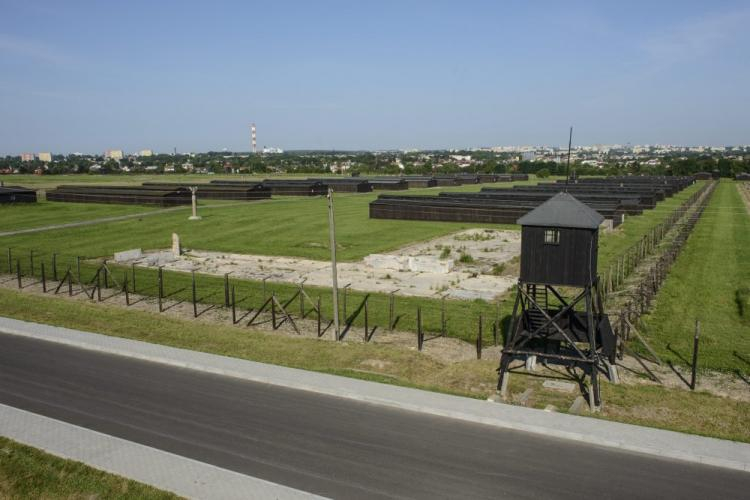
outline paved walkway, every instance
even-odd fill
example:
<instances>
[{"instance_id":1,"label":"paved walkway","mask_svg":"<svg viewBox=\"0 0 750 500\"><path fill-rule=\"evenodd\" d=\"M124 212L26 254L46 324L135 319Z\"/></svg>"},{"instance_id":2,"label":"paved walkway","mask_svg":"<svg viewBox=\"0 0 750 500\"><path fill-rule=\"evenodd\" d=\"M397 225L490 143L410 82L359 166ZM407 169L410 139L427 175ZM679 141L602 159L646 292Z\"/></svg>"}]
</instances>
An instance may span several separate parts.
<instances>
[{"instance_id":1,"label":"paved walkway","mask_svg":"<svg viewBox=\"0 0 750 500\"><path fill-rule=\"evenodd\" d=\"M396 408L522 431L656 456L718 466L737 470L750 471L750 445L746 444L577 416L544 411L412 389L289 368L79 331L4 318L0 318L0 331L22 336L60 343L85 349L119 355L227 376Z\"/></svg>"}]
</instances>

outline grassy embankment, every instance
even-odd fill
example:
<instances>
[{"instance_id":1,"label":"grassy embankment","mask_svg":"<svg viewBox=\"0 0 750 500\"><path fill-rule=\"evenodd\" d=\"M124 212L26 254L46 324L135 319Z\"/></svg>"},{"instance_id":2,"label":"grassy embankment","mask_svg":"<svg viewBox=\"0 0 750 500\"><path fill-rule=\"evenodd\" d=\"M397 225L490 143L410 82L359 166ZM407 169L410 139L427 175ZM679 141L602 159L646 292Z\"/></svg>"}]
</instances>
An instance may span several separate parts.
<instances>
[{"instance_id":1,"label":"grassy embankment","mask_svg":"<svg viewBox=\"0 0 750 500\"><path fill-rule=\"evenodd\" d=\"M722 181L717 187L710 202L674 265L657 297L654 310L645 320L652 345L663 358L677 364L686 364L691 358L695 321L700 320L701 331L699 367L744 373L750 372L750 218L734 181Z\"/></svg>"},{"instance_id":2,"label":"grassy embankment","mask_svg":"<svg viewBox=\"0 0 750 500\"><path fill-rule=\"evenodd\" d=\"M82 463L64 459L48 454L40 450L20 444L0 436L0 498L10 499L91 498L123 499L172 499L179 498L174 495L128 479L92 468Z\"/></svg>"},{"instance_id":3,"label":"grassy embankment","mask_svg":"<svg viewBox=\"0 0 750 500\"><path fill-rule=\"evenodd\" d=\"M0 308L6 316L194 350L298 368L473 397L484 398L493 393L497 379L497 359L451 363L442 363L422 353L381 344L336 343L266 334L254 330L180 320L153 313L124 309L106 305L65 300L26 294L0 289ZM601 389L605 404L600 417L613 420L735 440L750 442L750 429L746 426L750 404L718 397L702 392L691 393L687 391L660 387L612 385L605 383ZM542 379L535 377L512 376L510 390L517 394L529 387L535 388L529 405L542 408L548 404L555 404L564 412L577 394L558 393L541 387Z\"/></svg>"}]
</instances>

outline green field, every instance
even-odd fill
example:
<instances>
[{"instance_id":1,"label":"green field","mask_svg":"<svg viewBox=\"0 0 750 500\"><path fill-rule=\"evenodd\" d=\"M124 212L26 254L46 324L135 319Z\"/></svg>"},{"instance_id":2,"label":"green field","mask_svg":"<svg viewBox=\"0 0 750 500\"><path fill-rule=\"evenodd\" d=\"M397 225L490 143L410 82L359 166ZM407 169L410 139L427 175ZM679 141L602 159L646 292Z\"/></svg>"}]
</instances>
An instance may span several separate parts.
<instances>
[{"instance_id":1,"label":"green field","mask_svg":"<svg viewBox=\"0 0 750 500\"><path fill-rule=\"evenodd\" d=\"M49 231L42 234L33 234L5 237L0 242L3 247L35 249L41 253L55 251L88 256L104 256L120 250L137 247L152 249L169 247L172 232L179 233L185 247L240 253L289 256L324 260L329 259L327 201L325 197L279 197L271 200L202 208L200 221L188 221L185 211L169 212L162 215L98 225ZM335 194L335 203L338 255L340 261L356 261L371 253L388 251L416 241L425 240L478 225L477 224L440 222L370 219L368 213L369 202L375 199L378 194ZM38 210L48 212L56 206L69 204L48 202L26 207L13 206L5 226L19 228L23 225L12 221L14 215L33 222L33 213ZM479 191L480 185L468 185L448 189L470 191ZM413 194L431 194L447 188L414 190ZM84 213L88 206L101 207L97 204L74 204ZM133 207L124 207L123 211L132 213ZM486 227L503 227L495 224Z\"/></svg>"},{"instance_id":2,"label":"green field","mask_svg":"<svg viewBox=\"0 0 750 500\"><path fill-rule=\"evenodd\" d=\"M328 246L327 201L322 197L280 197L267 201L202 208L202 221L188 221L185 212L171 212L144 218L0 238L0 265L7 271L7 248L13 248L13 259L20 259L23 273L28 274L30 266L28 251L34 249L37 276L42 260L50 270L52 253L57 251L60 270L73 262L76 255L92 258L108 256L117 251L137 247L146 249L169 248L172 231L180 234L184 247L242 253L289 256L327 260L330 256ZM335 196L338 254L340 261L356 261L371 253L389 251L410 243L477 226L477 224L369 219L368 205L378 194L339 194ZM600 268L636 241L649 229L657 224L699 187L693 186L640 216L629 217L617 231L603 234L600 249ZM485 342L490 342L489 323L497 318L497 306L483 301L466 301L450 300L445 303L448 335L472 341L476 338L479 313L485 318ZM442 302L437 298L397 297L398 329L415 331L417 307L422 307L424 329L429 332L440 332ZM40 203L35 206L11 207L16 218L6 223L21 226L34 218L29 215L37 211L48 213L58 205L84 211L89 207L111 209L110 205L53 203ZM242 308L257 307L263 302L261 282L233 280ZM223 303L223 282L219 277L199 276L199 298L208 303ZM174 299L190 300L189 276L183 273L165 273L167 293ZM370 325L388 325L388 296L374 293L369 295ZM154 295L156 291L156 271L145 269L138 271L139 292ZM331 289L309 287L311 296L321 295L324 317L332 318ZM476 184L457 187L408 190L410 194L432 194L445 190L476 191L482 187ZM294 285L269 283L268 294L273 289L283 301L297 291ZM507 295L500 305L501 323L507 328L510 306ZM350 311L360 305L368 293L350 292ZM86 279L93 275L93 265L84 264L82 276ZM353 320L353 325L362 326L364 319L361 315ZM513 228L518 226L481 225L482 227Z\"/></svg>"},{"instance_id":3,"label":"green field","mask_svg":"<svg viewBox=\"0 0 750 500\"><path fill-rule=\"evenodd\" d=\"M128 479L98 470L81 463L56 457L40 450L17 443L4 437L0 437L0 498L9 499L49 499L56 498L79 499L94 499L98 498L117 499L177 499L177 496Z\"/></svg>"},{"instance_id":4,"label":"green field","mask_svg":"<svg viewBox=\"0 0 750 500\"><path fill-rule=\"evenodd\" d=\"M137 247L145 249L167 248L173 232L180 234L184 246L191 248L251 254L286 256L325 260L329 258L327 204L324 197L279 197L268 201L202 208L202 221L188 221L183 211L166 213L162 215L98 225L49 231L42 234L30 234L1 238L0 246L34 250L40 253L60 252L91 257L111 255L116 251ZM514 228L518 226L462 223L369 219L368 206L378 193L362 194L336 194L335 201L338 258L342 261L356 261L371 253L390 251L405 245L473 227ZM602 235L599 254L601 268L635 242L697 189L697 184L660 203L655 209L627 219L619 230ZM39 203L35 206L8 208L1 227L18 228L71 221L71 215L80 210L84 218L95 218L90 213L113 215L118 211L112 206L93 204ZM478 191L482 185L466 185L458 187L409 190L409 194L428 195L443 191ZM132 213L138 209L128 206L120 206L123 213ZM34 217L37 212L44 218L45 224L38 224ZM511 184L492 184L509 188ZM59 205L59 219L54 218Z\"/></svg>"},{"instance_id":5,"label":"green field","mask_svg":"<svg viewBox=\"0 0 750 500\"><path fill-rule=\"evenodd\" d=\"M750 219L734 181L722 181L717 187L709 204L672 269L663 287L658 294L655 309L646 319L648 334L659 354L677 364L686 364L690 361L696 319L701 322L700 367L728 371L750 372Z\"/></svg>"},{"instance_id":6,"label":"green field","mask_svg":"<svg viewBox=\"0 0 750 500\"><path fill-rule=\"evenodd\" d=\"M157 207L79 203L56 203L42 201L32 205L19 204L5 205L0 205L0 232L22 229L45 227L46 226L91 220L101 218L133 214L153 211L159 209Z\"/></svg>"}]
</instances>

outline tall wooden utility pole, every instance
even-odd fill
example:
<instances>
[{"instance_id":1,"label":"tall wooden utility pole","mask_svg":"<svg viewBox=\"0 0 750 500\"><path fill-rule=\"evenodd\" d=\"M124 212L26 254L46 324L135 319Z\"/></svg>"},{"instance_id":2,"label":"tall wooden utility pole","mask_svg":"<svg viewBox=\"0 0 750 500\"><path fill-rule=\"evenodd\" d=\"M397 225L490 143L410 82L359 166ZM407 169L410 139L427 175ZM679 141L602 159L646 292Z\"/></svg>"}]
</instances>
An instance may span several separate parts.
<instances>
[{"instance_id":1,"label":"tall wooden utility pole","mask_svg":"<svg viewBox=\"0 0 750 500\"><path fill-rule=\"evenodd\" d=\"M338 341L340 333L339 319L338 296L337 270L336 251L335 225L333 201L333 189L329 186L327 195L328 203L329 233L329 242L331 250L332 278L333 317L334 325L334 340Z\"/></svg>"}]
</instances>

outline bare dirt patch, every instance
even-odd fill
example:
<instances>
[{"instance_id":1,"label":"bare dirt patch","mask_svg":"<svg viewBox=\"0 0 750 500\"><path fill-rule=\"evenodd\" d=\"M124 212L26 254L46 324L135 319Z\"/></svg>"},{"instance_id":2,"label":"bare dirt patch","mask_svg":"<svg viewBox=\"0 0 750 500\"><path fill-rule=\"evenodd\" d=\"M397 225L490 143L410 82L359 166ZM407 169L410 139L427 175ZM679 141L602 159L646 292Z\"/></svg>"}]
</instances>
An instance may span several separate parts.
<instances>
[{"instance_id":1,"label":"bare dirt patch","mask_svg":"<svg viewBox=\"0 0 750 500\"><path fill-rule=\"evenodd\" d=\"M338 263L338 277L340 285L351 284L351 288L359 291L388 293L396 289L399 295L433 297L445 296L456 299L478 299L492 300L503 294L515 284L521 233L517 231L475 230L461 232L405 247L387 254L374 254L357 263ZM235 254L198 250L189 250L178 256L168 251L150 252L142 258L127 262L146 267L161 266L168 270L219 275L230 273L236 278L289 283L304 282L309 285L331 287L331 271L329 262L298 258Z\"/></svg>"}]
</instances>

